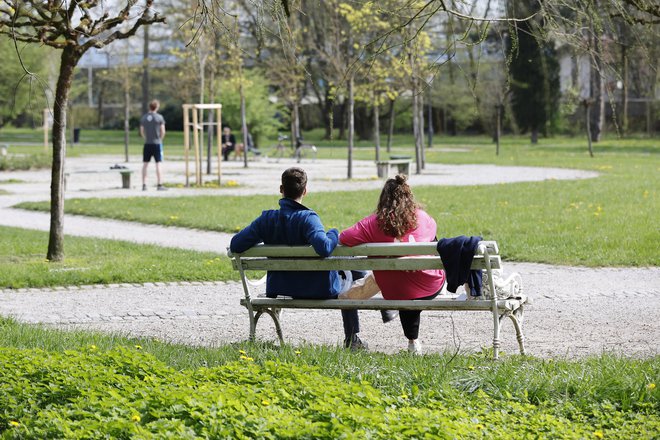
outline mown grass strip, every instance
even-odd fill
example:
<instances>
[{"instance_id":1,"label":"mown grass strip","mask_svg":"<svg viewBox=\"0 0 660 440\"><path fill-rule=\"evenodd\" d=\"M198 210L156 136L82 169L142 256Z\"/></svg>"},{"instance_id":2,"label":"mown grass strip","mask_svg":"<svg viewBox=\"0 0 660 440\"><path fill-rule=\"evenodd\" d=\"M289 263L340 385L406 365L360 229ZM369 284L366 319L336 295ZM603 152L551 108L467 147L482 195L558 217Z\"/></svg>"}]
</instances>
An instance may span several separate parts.
<instances>
[{"instance_id":1,"label":"mown grass strip","mask_svg":"<svg viewBox=\"0 0 660 440\"><path fill-rule=\"evenodd\" d=\"M156 246L118 241L67 236L65 240L66 260L60 263L48 262L45 258L48 240L48 233L0 226L0 288L12 288L121 283L139 283L165 281L210 281L238 279L226 257L215 254L165 248Z\"/></svg>"}]
</instances>

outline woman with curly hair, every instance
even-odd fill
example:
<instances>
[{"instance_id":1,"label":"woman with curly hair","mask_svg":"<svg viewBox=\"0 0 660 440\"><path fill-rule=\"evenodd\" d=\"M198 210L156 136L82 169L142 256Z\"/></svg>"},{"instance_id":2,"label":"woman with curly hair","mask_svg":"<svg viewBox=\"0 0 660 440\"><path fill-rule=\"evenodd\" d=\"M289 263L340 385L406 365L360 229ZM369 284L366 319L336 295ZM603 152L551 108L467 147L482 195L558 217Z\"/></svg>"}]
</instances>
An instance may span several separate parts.
<instances>
[{"instance_id":1,"label":"woman with curly hair","mask_svg":"<svg viewBox=\"0 0 660 440\"><path fill-rule=\"evenodd\" d=\"M405 175L398 175L386 181L381 193L376 211L341 233L338 239L342 245L351 246L366 243L410 242L426 242L436 240L436 222L415 202L412 191ZM445 274L443 270L419 270L417 271L375 271L345 293L339 298L366 299L381 291L383 297L390 300L433 299L439 294L445 283ZM408 339L408 351L414 354L421 354L421 345L418 338L421 311L401 310L399 314L402 327L405 335Z\"/></svg>"}]
</instances>

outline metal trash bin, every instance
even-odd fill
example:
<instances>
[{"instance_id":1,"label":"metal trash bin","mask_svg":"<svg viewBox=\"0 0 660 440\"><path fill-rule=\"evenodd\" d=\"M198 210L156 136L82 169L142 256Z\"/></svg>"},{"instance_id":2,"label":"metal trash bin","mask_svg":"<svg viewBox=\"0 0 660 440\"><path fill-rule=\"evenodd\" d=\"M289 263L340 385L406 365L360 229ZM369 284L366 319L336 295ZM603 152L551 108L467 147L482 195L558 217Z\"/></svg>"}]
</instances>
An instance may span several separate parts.
<instances>
[{"instance_id":1,"label":"metal trash bin","mask_svg":"<svg viewBox=\"0 0 660 440\"><path fill-rule=\"evenodd\" d=\"M73 143L75 144L79 143L81 130L80 128L74 128L73 133Z\"/></svg>"},{"instance_id":2,"label":"metal trash bin","mask_svg":"<svg viewBox=\"0 0 660 440\"><path fill-rule=\"evenodd\" d=\"M126 171L120 171L120 173L122 177L122 188L124 189L128 189L131 187L130 182L132 171L128 170L124 170Z\"/></svg>"}]
</instances>

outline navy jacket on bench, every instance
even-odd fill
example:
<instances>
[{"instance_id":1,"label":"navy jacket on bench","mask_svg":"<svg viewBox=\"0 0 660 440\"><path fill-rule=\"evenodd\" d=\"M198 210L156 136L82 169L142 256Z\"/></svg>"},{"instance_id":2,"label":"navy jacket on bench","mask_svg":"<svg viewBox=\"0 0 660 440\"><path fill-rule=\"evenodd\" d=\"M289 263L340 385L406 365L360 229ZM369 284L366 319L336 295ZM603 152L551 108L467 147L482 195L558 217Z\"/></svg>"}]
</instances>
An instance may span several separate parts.
<instances>
[{"instance_id":1,"label":"navy jacket on bench","mask_svg":"<svg viewBox=\"0 0 660 440\"><path fill-rule=\"evenodd\" d=\"M451 238L442 238L437 245L437 250L441 258L447 277L447 291L455 293L458 287L467 282L471 290L470 296L480 296L482 288L482 275L481 271L470 269L478 244L482 237L476 236L459 236Z\"/></svg>"}]
</instances>

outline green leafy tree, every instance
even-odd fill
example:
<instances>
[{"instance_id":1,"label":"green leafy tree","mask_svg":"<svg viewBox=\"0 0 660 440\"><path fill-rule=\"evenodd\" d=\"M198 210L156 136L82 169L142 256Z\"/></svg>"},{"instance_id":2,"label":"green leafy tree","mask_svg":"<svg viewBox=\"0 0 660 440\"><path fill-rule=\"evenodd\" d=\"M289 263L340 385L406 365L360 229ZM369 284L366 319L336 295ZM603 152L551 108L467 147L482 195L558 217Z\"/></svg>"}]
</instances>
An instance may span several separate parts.
<instances>
[{"instance_id":1,"label":"green leafy tree","mask_svg":"<svg viewBox=\"0 0 660 440\"><path fill-rule=\"evenodd\" d=\"M255 143L259 145L264 139L271 139L276 137L278 131L282 129L281 124L275 116L287 112L282 104L272 102L269 98L269 82L260 70L251 70L245 72L243 83L245 98L245 104L246 123ZM240 94L237 86L238 78L229 78L222 89L220 101L223 107L223 123L232 127L242 127Z\"/></svg>"},{"instance_id":2,"label":"green leafy tree","mask_svg":"<svg viewBox=\"0 0 660 440\"><path fill-rule=\"evenodd\" d=\"M138 0L127 0L122 8L114 8L106 2L98 0L39 1L29 0L1 0L0 5L0 34L10 35L16 41L41 44L61 50L60 66L53 105L53 156L51 180L51 207L50 230L47 259L51 261L60 261L64 259L64 240L63 229L64 207L64 165L66 153L65 142L66 121L71 87L75 69L82 56L92 47L101 48L116 40L128 38L134 35L140 27L153 23L164 22L165 18L161 16L152 9L153 0L138 4Z\"/></svg>"},{"instance_id":3,"label":"green leafy tree","mask_svg":"<svg viewBox=\"0 0 660 440\"><path fill-rule=\"evenodd\" d=\"M46 64L42 61L48 57L47 51L34 44L23 44L15 45L15 41L3 35L0 39L0 57L3 61L0 65L0 127L15 120L18 116L26 114L37 119L42 117L42 109L49 107L44 91L48 87L41 79L45 73Z\"/></svg>"}]
</instances>

